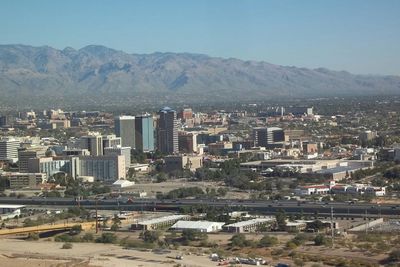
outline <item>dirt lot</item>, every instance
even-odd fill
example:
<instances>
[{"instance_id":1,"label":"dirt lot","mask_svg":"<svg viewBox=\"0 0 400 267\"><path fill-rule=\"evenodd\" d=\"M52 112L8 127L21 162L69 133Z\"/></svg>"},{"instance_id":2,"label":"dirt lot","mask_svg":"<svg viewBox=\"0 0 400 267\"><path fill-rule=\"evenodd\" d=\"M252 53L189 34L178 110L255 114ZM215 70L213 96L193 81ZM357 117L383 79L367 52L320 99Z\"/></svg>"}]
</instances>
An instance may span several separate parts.
<instances>
[{"instance_id":1,"label":"dirt lot","mask_svg":"<svg viewBox=\"0 0 400 267\"><path fill-rule=\"evenodd\" d=\"M183 260L170 259L180 254L174 251L164 254L158 254L146 251L128 250L118 246L112 245L85 243L74 243L72 249L61 249L62 243L51 242L47 241L25 241L13 239L0 239L0 266L34 266L52 266L56 267L67 266L122 266L150 266L172 266L179 262L186 266L198 267L215 265L205 256L185 255Z\"/></svg>"},{"instance_id":2,"label":"dirt lot","mask_svg":"<svg viewBox=\"0 0 400 267\"><path fill-rule=\"evenodd\" d=\"M184 179L179 179L171 181L159 183L139 183L135 184L133 188L126 189L122 190L125 192L134 191L134 192L143 191L147 192L147 197L155 197L156 192L166 193L174 189L188 187L201 187L204 191L208 188L216 188L221 187L221 183L211 182L189 182ZM238 198L245 199L249 198L249 194L245 192L235 192L229 191L226 196L226 198Z\"/></svg>"}]
</instances>

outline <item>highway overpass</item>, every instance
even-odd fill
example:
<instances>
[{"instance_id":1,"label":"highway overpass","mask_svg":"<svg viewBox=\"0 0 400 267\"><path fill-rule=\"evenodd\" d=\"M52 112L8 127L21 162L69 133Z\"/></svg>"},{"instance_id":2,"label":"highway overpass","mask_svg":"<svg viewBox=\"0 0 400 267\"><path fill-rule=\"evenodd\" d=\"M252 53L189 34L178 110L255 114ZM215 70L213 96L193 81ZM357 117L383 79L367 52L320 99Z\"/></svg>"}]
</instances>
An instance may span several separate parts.
<instances>
[{"instance_id":1,"label":"highway overpass","mask_svg":"<svg viewBox=\"0 0 400 267\"><path fill-rule=\"evenodd\" d=\"M7 235L18 234L37 233L55 231L66 230L70 230L73 226L77 225L81 226L83 230L95 229L95 222L85 222L83 223L68 223L49 225L42 225L29 227L25 227L9 229L0 229L0 236Z\"/></svg>"},{"instance_id":2,"label":"highway overpass","mask_svg":"<svg viewBox=\"0 0 400 267\"><path fill-rule=\"evenodd\" d=\"M280 211L284 211L289 214L296 214L300 213L312 215L330 215L332 207L335 215L342 217L382 217L400 218L400 206L392 204L361 203L325 202L306 202L290 201L250 200L228 199L190 199L168 200L144 199L134 199L132 202L121 199L105 199L96 201L92 199L90 200L81 200L78 205L90 209L94 209L97 205L98 209L109 210L137 210L135 211L145 210L149 211L154 210L165 210L176 211L183 207L199 206L210 207L224 207L228 210L245 210L267 214L273 214ZM67 207L77 206L78 204L75 199L69 198L14 198L4 197L0 199L0 204L19 204L36 207L44 207L48 206Z\"/></svg>"}]
</instances>

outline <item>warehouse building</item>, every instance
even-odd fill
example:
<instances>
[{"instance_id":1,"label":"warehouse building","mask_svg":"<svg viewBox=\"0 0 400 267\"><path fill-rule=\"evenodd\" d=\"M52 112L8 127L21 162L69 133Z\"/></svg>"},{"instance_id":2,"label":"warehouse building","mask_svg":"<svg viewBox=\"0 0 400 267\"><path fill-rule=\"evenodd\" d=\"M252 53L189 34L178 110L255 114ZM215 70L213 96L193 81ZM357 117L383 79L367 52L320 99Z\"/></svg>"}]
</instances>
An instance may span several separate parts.
<instances>
[{"instance_id":1,"label":"warehouse building","mask_svg":"<svg viewBox=\"0 0 400 267\"><path fill-rule=\"evenodd\" d=\"M239 233L249 232L253 232L257 231L260 227L264 227L265 226L270 225L275 221L275 217L268 217L264 218L257 218L245 221L242 221L227 225L223 227L225 231Z\"/></svg>"},{"instance_id":2,"label":"warehouse building","mask_svg":"<svg viewBox=\"0 0 400 267\"><path fill-rule=\"evenodd\" d=\"M177 231L190 230L194 230L199 232L203 232L207 233L212 232L216 232L222 230L222 226L226 223L220 222L200 221L178 221L169 229Z\"/></svg>"},{"instance_id":3,"label":"warehouse building","mask_svg":"<svg viewBox=\"0 0 400 267\"><path fill-rule=\"evenodd\" d=\"M159 229L168 228L175 223L180 220L189 220L191 216L187 215L169 215L171 216L167 216L141 221L131 225L132 229L149 230L155 230Z\"/></svg>"}]
</instances>

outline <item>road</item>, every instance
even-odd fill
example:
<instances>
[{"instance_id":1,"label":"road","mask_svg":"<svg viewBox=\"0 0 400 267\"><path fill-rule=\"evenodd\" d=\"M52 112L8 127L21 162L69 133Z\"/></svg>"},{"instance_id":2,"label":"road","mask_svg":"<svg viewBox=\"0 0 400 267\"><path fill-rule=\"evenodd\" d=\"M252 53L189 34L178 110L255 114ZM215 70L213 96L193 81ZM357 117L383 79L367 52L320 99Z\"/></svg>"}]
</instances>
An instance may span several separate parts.
<instances>
[{"instance_id":1,"label":"road","mask_svg":"<svg viewBox=\"0 0 400 267\"><path fill-rule=\"evenodd\" d=\"M106 199L97 201L97 208L107 210L156 210L160 211L165 210L178 210L182 207L194 206L199 205L207 207L228 207L232 210L244 210L264 213L265 214L272 214L280 211L284 211L289 214L300 213L315 215L325 215L329 216L333 207L334 216L349 217L374 217L385 216L393 218L400 218L400 206L392 204L359 203L327 202L306 202L290 201L250 200L228 199L190 199L168 200L144 199L134 199L132 202L125 198L118 199ZM20 204L38 207L52 206L69 207L79 205L74 198L16 198L4 197L0 199L0 204ZM79 203L82 207L95 209L96 204L96 200L81 200Z\"/></svg>"}]
</instances>

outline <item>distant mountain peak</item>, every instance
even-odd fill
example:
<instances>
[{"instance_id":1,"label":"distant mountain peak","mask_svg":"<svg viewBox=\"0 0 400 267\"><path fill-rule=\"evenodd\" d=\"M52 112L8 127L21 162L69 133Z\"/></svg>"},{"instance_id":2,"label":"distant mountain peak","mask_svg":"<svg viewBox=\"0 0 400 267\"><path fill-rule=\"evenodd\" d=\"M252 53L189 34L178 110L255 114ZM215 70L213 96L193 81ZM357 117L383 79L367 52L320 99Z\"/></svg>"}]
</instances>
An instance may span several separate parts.
<instances>
[{"instance_id":1,"label":"distant mountain peak","mask_svg":"<svg viewBox=\"0 0 400 267\"><path fill-rule=\"evenodd\" d=\"M0 95L14 94L17 98L19 94L29 94L33 91L37 94L83 94L96 92L119 93L127 95L155 94L159 97L167 96L171 97L183 95L194 97L215 99L219 98L240 99L244 97L257 99L274 97L303 96L337 96L391 94L400 94L400 76L356 75L343 71L334 71L324 68L311 69L276 65L261 61L245 61L233 58L225 58L211 57L203 54L160 52L149 54L130 54L100 45L89 45L77 50L70 47L60 50L46 46L36 47L25 45L0 45Z\"/></svg>"}]
</instances>

